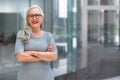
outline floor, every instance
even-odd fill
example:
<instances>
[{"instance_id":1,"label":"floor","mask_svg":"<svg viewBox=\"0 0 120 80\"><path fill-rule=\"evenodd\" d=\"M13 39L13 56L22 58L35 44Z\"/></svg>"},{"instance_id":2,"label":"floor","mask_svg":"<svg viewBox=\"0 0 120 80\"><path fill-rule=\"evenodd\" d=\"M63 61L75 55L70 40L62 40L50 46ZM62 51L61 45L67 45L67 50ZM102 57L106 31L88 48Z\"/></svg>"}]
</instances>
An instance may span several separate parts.
<instances>
[{"instance_id":1,"label":"floor","mask_svg":"<svg viewBox=\"0 0 120 80\"><path fill-rule=\"evenodd\" d=\"M109 78L107 79L102 79L105 80L120 80L120 76L116 76L116 77Z\"/></svg>"},{"instance_id":2,"label":"floor","mask_svg":"<svg viewBox=\"0 0 120 80\"><path fill-rule=\"evenodd\" d=\"M120 50L116 49L118 48L108 47L106 48L102 47L101 51L95 53L98 54L99 54L97 58L100 59L100 65L98 69L96 70L97 72L98 73L93 76L95 77L89 80L120 80ZM19 64L15 64L16 62L14 57L12 56L15 54L10 54L8 53L13 53L13 49L15 48L10 45L5 46L7 47L0 46L0 53L7 53L5 54L0 54L0 80L16 80L16 76L17 76L16 74L18 70L19 69L15 68L19 66ZM61 64L58 64L62 66L61 67L55 68L54 67L54 72L55 76L58 76L66 73L67 71L66 61L65 59L61 60L59 63ZM1 63L5 63L4 65ZM4 49L7 48L6 50Z\"/></svg>"},{"instance_id":3,"label":"floor","mask_svg":"<svg viewBox=\"0 0 120 80\"><path fill-rule=\"evenodd\" d=\"M96 50L96 46L94 46L92 51L93 51L94 54L95 52L96 59L93 59L93 61L98 60L99 60L99 67L98 65L95 71L97 73L91 77L93 78L90 78L90 80L120 80L120 50L116 47L101 46L97 49ZM92 57L91 58L90 60L92 60Z\"/></svg>"}]
</instances>

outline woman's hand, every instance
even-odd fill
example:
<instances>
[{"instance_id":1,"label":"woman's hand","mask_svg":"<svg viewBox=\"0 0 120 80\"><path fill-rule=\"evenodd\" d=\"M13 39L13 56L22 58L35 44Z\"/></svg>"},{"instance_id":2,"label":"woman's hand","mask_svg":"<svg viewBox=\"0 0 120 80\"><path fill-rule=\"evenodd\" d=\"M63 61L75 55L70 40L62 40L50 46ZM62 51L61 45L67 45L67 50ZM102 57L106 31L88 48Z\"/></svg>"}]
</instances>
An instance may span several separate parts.
<instances>
[{"instance_id":1,"label":"woman's hand","mask_svg":"<svg viewBox=\"0 0 120 80\"><path fill-rule=\"evenodd\" d=\"M46 51L47 52L53 52L55 49L53 45L49 45Z\"/></svg>"},{"instance_id":2,"label":"woman's hand","mask_svg":"<svg viewBox=\"0 0 120 80\"><path fill-rule=\"evenodd\" d=\"M25 53L32 56L37 57L37 52L35 51L25 51Z\"/></svg>"},{"instance_id":3,"label":"woman's hand","mask_svg":"<svg viewBox=\"0 0 120 80\"><path fill-rule=\"evenodd\" d=\"M25 53L31 56L38 57L38 55L39 53L35 51L25 51ZM47 52L54 52L55 49L53 45L49 45L46 51Z\"/></svg>"}]
</instances>

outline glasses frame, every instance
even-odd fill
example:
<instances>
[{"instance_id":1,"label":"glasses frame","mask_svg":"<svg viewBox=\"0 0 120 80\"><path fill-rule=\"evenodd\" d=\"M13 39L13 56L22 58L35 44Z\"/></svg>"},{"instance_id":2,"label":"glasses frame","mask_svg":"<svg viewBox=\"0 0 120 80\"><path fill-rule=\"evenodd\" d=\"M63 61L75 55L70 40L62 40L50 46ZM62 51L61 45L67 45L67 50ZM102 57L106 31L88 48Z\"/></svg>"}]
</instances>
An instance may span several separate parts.
<instances>
[{"instance_id":1,"label":"glasses frame","mask_svg":"<svg viewBox=\"0 0 120 80\"><path fill-rule=\"evenodd\" d=\"M43 16L40 14L30 14L26 17L33 18L35 18L33 17L38 18Z\"/></svg>"}]
</instances>

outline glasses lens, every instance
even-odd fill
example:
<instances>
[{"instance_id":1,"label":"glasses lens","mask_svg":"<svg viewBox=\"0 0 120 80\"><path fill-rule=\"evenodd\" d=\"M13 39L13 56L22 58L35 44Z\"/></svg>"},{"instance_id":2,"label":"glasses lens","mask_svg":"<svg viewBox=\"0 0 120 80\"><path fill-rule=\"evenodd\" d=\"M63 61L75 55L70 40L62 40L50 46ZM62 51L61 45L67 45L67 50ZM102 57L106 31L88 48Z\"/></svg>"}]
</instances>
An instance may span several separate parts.
<instances>
[{"instance_id":1,"label":"glasses lens","mask_svg":"<svg viewBox=\"0 0 120 80\"><path fill-rule=\"evenodd\" d=\"M33 18L33 17L38 18L43 15L39 14L31 14L29 15L28 16L28 17Z\"/></svg>"}]
</instances>

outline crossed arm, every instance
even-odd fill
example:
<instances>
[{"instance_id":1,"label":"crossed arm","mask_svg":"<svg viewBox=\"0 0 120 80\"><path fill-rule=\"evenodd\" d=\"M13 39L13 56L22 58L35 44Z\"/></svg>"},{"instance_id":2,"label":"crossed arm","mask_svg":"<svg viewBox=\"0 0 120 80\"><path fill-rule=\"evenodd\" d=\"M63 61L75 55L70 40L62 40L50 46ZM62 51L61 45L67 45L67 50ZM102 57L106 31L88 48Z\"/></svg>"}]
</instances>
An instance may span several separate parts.
<instances>
[{"instance_id":1,"label":"crossed arm","mask_svg":"<svg viewBox=\"0 0 120 80\"><path fill-rule=\"evenodd\" d=\"M57 58L57 53L54 52L54 46L50 45L46 51L47 52L43 52L31 51L25 51L22 53L16 54L17 59L21 62L30 62L43 61L55 61Z\"/></svg>"}]
</instances>

